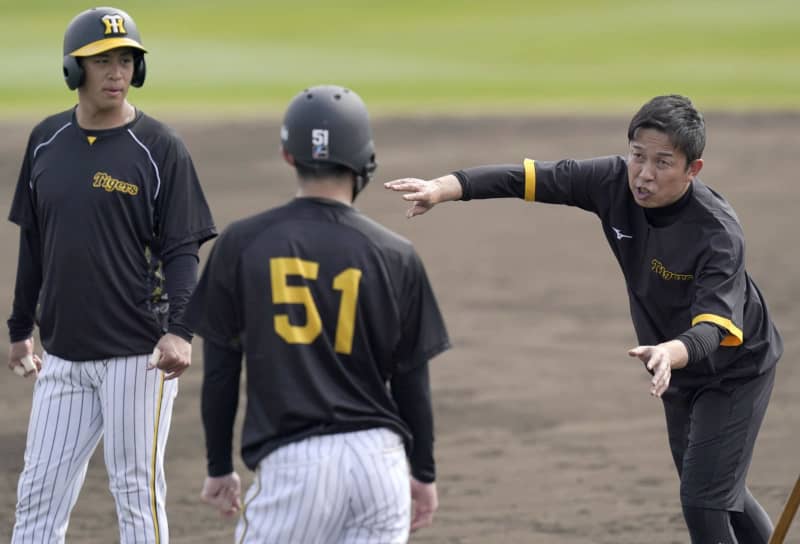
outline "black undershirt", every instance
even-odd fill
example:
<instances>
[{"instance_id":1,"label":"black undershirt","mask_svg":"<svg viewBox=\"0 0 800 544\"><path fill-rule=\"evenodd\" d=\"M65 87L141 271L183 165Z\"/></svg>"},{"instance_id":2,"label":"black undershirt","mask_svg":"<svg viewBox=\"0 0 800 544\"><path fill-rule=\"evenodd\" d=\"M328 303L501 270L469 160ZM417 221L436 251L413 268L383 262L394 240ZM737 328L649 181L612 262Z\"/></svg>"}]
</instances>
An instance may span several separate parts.
<instances>
[{"instance_id":1,"label":"black undershirt","mask_svg":"<svg viewBox=\"0 0 800 544\"><path fill-rule=\"evenodd\" d=\"M167 331L191 342L193 337L193 332L182 320L185 308L197 282L199 259L198 255L199 245L197 240L176 248L164 257L165 288L169 298L169 322Z\"/></svg>"},{"instance_id":2,"label":"black undershirt","mask_svg":"<svg viewBox=\"0 0 800 544\"><path fill-rule=\"evenodd\" d=\"M675 222L690 201L693 191L693 185L691 182L688 188L682 196L676 201L666 206L654 208L644 208L644 213L647 220L650 225L657 228L669 226Z\"/></svg>"},{"instance_id":3,"label":"black undershirt","mask_svg":"<svg viewBox=\"0 0 800 544\"><path fill-rule=\"evenodd\" d=\"M11 315L7 321L11 343L26 340L32 336L35 319L35 309L42 282L41 249L38 232L33 229L20 228L19 251L16 283Z\"/></svg>"},{"instance_id":4,"label":"black undershirt","mask_svg":"<svg viewBox=\"0 0 800 544\"><path fill-rule=\"evenodd\" d=\"M683 333L679 335L676 339L682 342L686 347L688 354L688 364L692 364L704 359L718 348L722 340L728 333L716 325L708 322L700 322Z\"/></svg>"},{"instance_id":5,"label":"black undershirt","mask_svg":"<svg viewBox=\"0 0 800 544\"><path fill-rule=\"evenodd\" d=\"M230 347L226 347L204 338L203 347L204 375L201 394L201 412L205 435L207 456L207 471L209 476L214 477L227 475L233 471L232 452L233 429L239 398L242 352Z\"/></svg>"},{"instance_id":6,"label":"black undershirt","mask_svg":"<svg viewBox=\"0 0 800 544\"><path fill-rule=\"evenodd\" d=\"M400 416L410 429L413 439L412 448L409 454L409 462L413 477L422 483L430 483L436 480L435 463L433 452L434 433L428 361L406 372L395 374L391 380L391 392Z\"/></svg>"}]
</instances>

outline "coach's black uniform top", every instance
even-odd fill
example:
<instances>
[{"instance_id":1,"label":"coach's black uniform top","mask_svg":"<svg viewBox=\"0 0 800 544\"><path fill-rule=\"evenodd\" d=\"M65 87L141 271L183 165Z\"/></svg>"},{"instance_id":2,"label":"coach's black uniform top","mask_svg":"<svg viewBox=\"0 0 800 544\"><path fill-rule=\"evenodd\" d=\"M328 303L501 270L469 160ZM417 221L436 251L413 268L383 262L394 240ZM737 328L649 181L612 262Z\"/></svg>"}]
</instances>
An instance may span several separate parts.
<instances>
[{"instance_id":1,"label":"coach's black uniform top","mask_svg":"<svg viewBox=\"0 0 800 544\"><path fill-rule=\"evenodd\" d=\"M285 205L231 224L216 243L186 312L189 323L207 342L225 346L245 354L247 373L247 406L242 438L242 458L251 470L274 449L310 436L382 427L394 430L409 443L411 436L386 386L393 376L410 372L450 346L445 326L422 263L410 243L347 205L325 199L300 197ZM218 402L229 406L238 400L239 355L221 366L218 361L206 361L206 379L232 382ZM210 473L215 476L212 465L229 465L230 431L215 428L233 423L204 418L207 433L228 444L208 444L210 458L219 450L219 459L209 459Z\"/></svg>"},{"instance_id":2,"label":"coach's black uniform top","mask_svg":"<svg viewBox=\"0 0 800 544\"><path fill-rule=\"evenodd\" d=\"M479 167L456 172L464 191L462 199L504 197L518 197L526 200L575 206L599 215L608 242L623 271L629 297L630 309L639 344L652 345L674 339L697 323L712 323L725 331L720 347L703 359L672 373L672 384L691 386L706 383L713 379L756 376L772 368L782 354L782 340L770 319L764 299L744 268L744 236L737 217L725 199L697 179L693 180L690 193L668 221L659 221L660 228L648 221L647 211L635 202L629 190L626 163L622 156L576 161L546 162L527 160L521 165L503 165Z\"/></svg>"},{"instance_id":3,"label":"coach's black uniform top","mask_svg":"<svg viewBox=\"0 0 800 544\"><path fill-rule=\"evenodd\" d=\"M46 118L31 133L8 219L21 226L27 249L34 248L31 257L36 265L20 263L20 269L41 275L20 291L19 278L10 328L32 330L35 316L45 351L68 360L80 361L149 353L164 331L168 302L164 292L162 258L184 247L194 247L217 234L190 156L178 136L164 125L139 111L131 123L114 129L87 131L78 126L73 109Z\"/></svg>"}]
</instances>

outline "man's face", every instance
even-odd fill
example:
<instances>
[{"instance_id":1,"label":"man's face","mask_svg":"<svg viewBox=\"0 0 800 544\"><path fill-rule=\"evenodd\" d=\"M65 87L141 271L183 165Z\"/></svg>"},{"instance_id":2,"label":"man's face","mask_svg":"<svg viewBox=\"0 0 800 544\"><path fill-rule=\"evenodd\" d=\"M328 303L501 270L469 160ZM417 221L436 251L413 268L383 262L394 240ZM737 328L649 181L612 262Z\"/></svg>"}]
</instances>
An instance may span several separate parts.
<instances>
[{"instance_id":1,"label":"man's face","mask_svg":"<svg viewBox=\"0 0 800 544\"><path fill-rule=\"evenodd\" d=\"M703 159L698 159L687 165L685 153L673 147L666 133L650 128L643 128L636 131L634 139L629 142L629 150L627 162L629 188L637 204L646 208L657 208L666 206L675 202L684 194L692 180L702 167Z\"/></svg>"},{"instance_id":2,"label":"man's face","mask_svg":"<svg viewBox=\"0 0 800 544\"><path fill-rule=\"evenodd\" d=\"M125 101L133 75L134 65L134 56L131 48L117 48L92 56L83 58L82 63L85 75L84 84L79 88L80 99L88 101L99 110L106 110L121 106Z\"/></svg>"}]
</instances>

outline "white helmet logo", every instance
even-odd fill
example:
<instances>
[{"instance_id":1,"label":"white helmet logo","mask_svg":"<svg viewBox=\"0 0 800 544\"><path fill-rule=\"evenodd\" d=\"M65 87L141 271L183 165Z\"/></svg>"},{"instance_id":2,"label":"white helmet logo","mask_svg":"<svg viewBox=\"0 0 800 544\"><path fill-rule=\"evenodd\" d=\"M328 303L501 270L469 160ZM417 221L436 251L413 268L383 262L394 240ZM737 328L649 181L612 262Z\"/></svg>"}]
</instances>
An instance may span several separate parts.
<instances>
[{"instance_id":1,"label":"white helmet logo","mask_svg":"<svg viewBox=\"0 0 800 544\"><path fill-rule=\"evenodd\" d=\"M326 129L312 129L312 159L327 159L329 156L329 131Z\"/></svg>"},{"instance_id":2,"label":"white helmet logo","mask_svg":"<svg viewBox=\"0 0 800 544\"><path fill-rule=\"evenodd\" d=\"M105 35L114 34L128 34L124 26L124 18L118 14L107 14L102 17L102 21L105 26Z\"/></svg>"}]
</instances>

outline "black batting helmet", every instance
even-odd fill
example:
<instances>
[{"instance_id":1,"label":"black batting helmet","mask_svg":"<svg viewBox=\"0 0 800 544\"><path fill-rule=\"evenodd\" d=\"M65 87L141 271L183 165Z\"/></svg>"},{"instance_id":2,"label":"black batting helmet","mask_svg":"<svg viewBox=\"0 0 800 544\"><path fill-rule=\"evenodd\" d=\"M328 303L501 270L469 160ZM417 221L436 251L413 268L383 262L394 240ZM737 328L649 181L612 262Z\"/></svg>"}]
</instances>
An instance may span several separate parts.
<instances>
[{"instance_id":1,"label":"black batting helmet","mask_svg":"<svg viewBox=\"0 0 800 544\"><path fill-rule=\"evenodd\" d=\"M133 19L124 11L110 7L97 7L85 11L77 15L69 24L65 32L63 46L63 73L66 84L71 89L76 89L83 83L84 72L77 58L96 55L109 50L121 47L131 47L134 51L134 70L131 85L141 87L145 81L146 69L144 57L146 50L141 43L140 34Z\"/></svg>"},{"instance_id":2,"label":"black batting helmet","mask_svg":"<svg viewBox=\"0 0 800 544\"><path fill-rule=\"evenodd\" d=\"M305 89L291 101L285 114L281 131L282 148L293 157L295 163L312 169L317 166L338 165L350 169L355 175L353 198L366 186L377 166L369 118L365 104L359 96L350 89L331 85L322 85Z\"/></svg>"}]
</instances>

